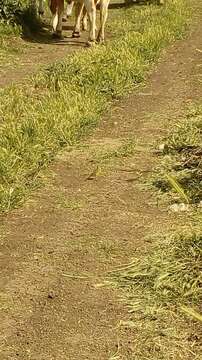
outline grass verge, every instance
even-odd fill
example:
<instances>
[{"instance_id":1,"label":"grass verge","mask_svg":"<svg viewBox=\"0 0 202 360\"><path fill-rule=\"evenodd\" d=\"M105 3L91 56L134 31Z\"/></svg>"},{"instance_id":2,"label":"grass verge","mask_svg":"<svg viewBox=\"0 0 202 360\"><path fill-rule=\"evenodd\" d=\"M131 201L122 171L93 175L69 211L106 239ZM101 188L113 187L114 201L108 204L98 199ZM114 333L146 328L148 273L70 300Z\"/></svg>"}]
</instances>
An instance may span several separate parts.
<instances>
[{"instance_id":1,"label":"grass verge","mask_svg":"<svg viewBox=\"0 0 202 360\"><path fill-rule=\"evenodd\" d=\"M202 200L202 106L192 106L189 110L185 119L178 122L164 142L164 146L161 163L159 170L153 181L153 183L160 191L168 197L169 201L177 203L184 202L194 204L200 204Z\"/></svg>"},{"instance_id":2,"label":"grass verge","mask_svg":"<svg viewBox=\"0 0 202 360\"><path fill-rule=\"evenodd\" d=\"M186 118L180 121L171 131L164 143L163 152L158 174L153 183L164 193L169 194L170 200L181 202L187 199L190 207L188 215L184 213L184 222L190 225L178 226L174 233L170 234L155 236L154 243L145 253L128 265L114 271L110 276L110 283L114 286L122 289L123 300L129 308L130 318L121 323L126 327L131 328L134 333L132 345L134 352L134 359L143 360L149 359L162 360L174 360L178 359L189 360L197 360L201 358L202 345L201 341L202 303L202 215L200 206L190 206L191 203L197 203L201 202L202 180L202 145L201 141L202 121L202 106L193 106L189 111Z\"/></svg>"},{"instance_id":3,"label":"grass verge","mask_svg":"<svg viewBox=\"0 0 202 360\"><path fill-rule=\"evenodd\" d=\"M0 210L5 212L22 203L29 193L38 183L40 171L52 160L61 147L74 144L85 131L95 125L100 118L100 114L104 111L111 101L128 92L137 85L144 81L145 75L164 47L177 38L181 37L185 30L189 17L188 8L183 0L170 0L165 7L147 6L134 7L126 10L117 10L115 18L111 23L112 29L116 29L116 39L110 42L105 46L99 46L87 51L82 51L60 63L55 64L36 76L25 85L20 87L15 86L1 91L0 96L0 114L1 120L0 137Z\"/></svg>"},{"instance_id":4,"label":"grass verge","mask_svg":"<svg viewBox=\"0 0 202 360\"><path fill-rule=\"evenodd\" d=\"M147 253L142 255L130 265L125 268L112 274L111 279L113 285L123 289L123 301L127 304L130 314L130 318L121 322L124 327L129 327L134 333L132 344L134 355L134 359L143 360L147 359L164 360L174 360L178 359L189 360L199 360L202 348L201 343L201 323L191 316L194 313L200 317L201 309L201 290L202 280L201 276L202 266L202 258L201 254L202 240L202 234L201 229L202 219L198 217L198 225L191 229L181 229L173 235L168 235L160 239ZM189 313L186 312L188 308Z\"/></svg>"}]
</instances>

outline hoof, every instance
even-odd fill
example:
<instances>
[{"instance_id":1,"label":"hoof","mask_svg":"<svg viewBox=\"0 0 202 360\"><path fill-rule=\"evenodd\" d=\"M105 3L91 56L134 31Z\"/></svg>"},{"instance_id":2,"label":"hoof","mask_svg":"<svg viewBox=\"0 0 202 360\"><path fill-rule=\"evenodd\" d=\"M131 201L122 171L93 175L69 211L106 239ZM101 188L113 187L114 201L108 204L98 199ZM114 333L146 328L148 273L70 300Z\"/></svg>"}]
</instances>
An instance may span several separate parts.
<instances>
[{"instance_id":1,"label":"hoof","mask_svg":"<svg viewBox=\"0 0 202 360\"><path fill-rule=\"evenodd\" d=\"M91 40L88 40L86 44L87 47L91 47L95 46L95 41Z\"/></svg>"},{"instance_id":2,"label":"hoof","mask_svg":"<svg viewBox=\"0 0 202 360\"><path fill-rule=\"evenodd\" d=\"M55 32L52 34L52 38L55 39L63 40L64 38L61 32Z\"/></svg>"},{"instance_id":3,"label":"hoof","mask_svg":"<svg viewBox=\"0 0 202 360\"><path fill-rule=\"evenodd\" d=\"M80 36L80 32L75 31L75 32L72 33L72 37L75 38L79 38Z\"/></svg>"},{"instance_id":4,"label":"hoof","mask_svg":"<svg viewBox=\"0 0 202 360\"><path fill-rule=\"evenodd\" d=\"M101 38L97 38L96 42L99 44L104 45L105 44L105 40Z\"/></svg>"}]
</instances>

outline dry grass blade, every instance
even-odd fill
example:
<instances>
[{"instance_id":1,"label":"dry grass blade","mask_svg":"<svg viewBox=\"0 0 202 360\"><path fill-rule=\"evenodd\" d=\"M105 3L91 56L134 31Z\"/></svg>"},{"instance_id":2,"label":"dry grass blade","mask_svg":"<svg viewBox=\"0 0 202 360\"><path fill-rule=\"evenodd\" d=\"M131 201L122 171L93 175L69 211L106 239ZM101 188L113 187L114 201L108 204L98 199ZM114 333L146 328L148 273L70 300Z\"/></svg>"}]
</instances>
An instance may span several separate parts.
<instances>
[{"instance_id":1,"label":"dry grass blade","mask_svg":"<svg viewBox=\"0 0 202 360\"><path fill-rule=\"evenodd\" d=\"M185 230L180 234L176 233L161 239L147 252L140 257L139 261L134 261L128 267L124 266L118 270L110 273L108 278L111 278L111 286L121 288L122 299L128 307L130 315L130 320L126 319L121 322L124 327L128 327L134 330L135 336L135 355L138 360L152 359L159 360L183 359L189 360L191 358L195 360L199 360L199 355L200 351L198 342L189 340L194 330L191 325L181 314L179 310L179 304L185 304L183 308L190 308L190 305L197 305L200 301L201 277L201 252L202 236L200 231L196 226L196 232L193 230ZM201 229L201 221L198 228ZM192 315L197 315L192 312Z\"/></svg>"},{"instance_id":2,"label":"dry grass blade","mask_svg":"<svg viewBox=\"0 0 202 360\"><path fill-rule=\"evenodd\" d=\"M63 273L62 276L65 277L73 279L89 280L90 279L95 278L94 276L90 275L78 275Z\"/></svg>"},{"instance_id":3,"label":"dry grass blade","mask_svg":"<svg viewBox=\"0 0 202 360\"><path fill-rule=\"evenodd\" d=\"M183 312L189 315L193 318L201 322L202 322L202 314L199 313L192 308L183 306L182 305L181 309Z\"/></svg>"},{"instance_id":4,"label":"dry grass blade","mask_svg":"<svg viewBox=\"0 0 202 360\"><path fill-rule=\"evenodd\" d=\"M169 183L172 187L178 194L182 200L184 200L188 205L190 201L183 188L175 178L170 175L166 174L166 177Z\"/></svg>"}]
</instances>

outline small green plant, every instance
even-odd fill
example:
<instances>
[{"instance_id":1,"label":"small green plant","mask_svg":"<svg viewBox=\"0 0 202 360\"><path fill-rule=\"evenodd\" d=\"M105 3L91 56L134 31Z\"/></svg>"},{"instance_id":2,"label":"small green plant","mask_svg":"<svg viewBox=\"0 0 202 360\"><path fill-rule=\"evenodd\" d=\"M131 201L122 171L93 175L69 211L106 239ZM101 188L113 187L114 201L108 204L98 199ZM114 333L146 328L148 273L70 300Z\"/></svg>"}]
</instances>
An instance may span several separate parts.
<instances>
[{"instance_id":1,"label":"small green plant","mask_svg":"<svg viewBox=\"0 0 202 360\"><path fill-rule=\"evenodd\" d=\"M37 12L35 7L30 1L26 0L0 0L0 22L2 30L0 37L4 36L15 35L19 35L23 32L27 32L27 30L32 31L37 31L41 27L41 23L37 15Z\"/></svg>"},{"instance_id":2,"label":"small green plant","mask_svg":"<svg viewBox=\"0 0 202 360\"><path fill-rule=\"evenodd\" d=\"M176 125L174 129L172 128L168 136L165 140L165 152L163 155L161 163L158 168L159 170L152 183L163 192L171 195L172 198L176 201L175 197L173 195L173 189L177 195L178 193L178 201L182 201L186 203L199 203L202 199L202 106L191 106L193 107L189 110L185 119L180 121Z\"/></svg>"},{"instance_id":3,"label":"small green plant","mask_svg":"<svg viewBox=\"0 0 202 360\"><path fill-rule=\"evenodd\" d=\"M0 0L0 18L1 20L5 20L10 22L15 23L17 19L21 14L23 5L21 0Z\"/></svg>"},{"instance_id":4,"label":"small green plant","mask_svg":"<svg viewBox=\"0 0 202 360\"><path fill-rule=\"evenodd\" d=\"M74 211L75 210L79 210L82 206L82 204L78 201L76 199L74 200L68 198L70 197L65 197L65 194L61 194L60 193L59 198L57 202L59 208L69 209Z\"/></svg>"},{"instance_id":5,"label":"small green plant","mask_svg":"<svg viewBox=\"0 0 202 360\"><path fill-rule=\"evenodd\" d=\"M96 152L94 155L94 161L99 164L104 164L108 163L113 160L119 159L131 156L134 152L136 147L136 143L135 140L131 139L125 139L122 144L120 144L113 149L108 149L102 150L104 149L98 150L96 148Z\"/></svg>"}]
</instances>

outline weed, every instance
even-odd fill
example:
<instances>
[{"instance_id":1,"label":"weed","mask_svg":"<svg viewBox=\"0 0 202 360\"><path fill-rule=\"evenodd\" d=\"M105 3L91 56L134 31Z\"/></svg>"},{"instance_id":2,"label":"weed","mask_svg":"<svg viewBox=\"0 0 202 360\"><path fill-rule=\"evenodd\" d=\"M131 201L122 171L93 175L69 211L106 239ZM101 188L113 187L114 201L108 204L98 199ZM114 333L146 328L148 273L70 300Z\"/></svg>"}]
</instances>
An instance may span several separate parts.
<instances>
[{"instance_id":1,"label":"weed","mask_svg":"<svg viewBox=\"0 0 202 360\"><path fill-rule=\"evenodd\" d=\"M183 315L182 310L195 306L195 308L200 306L201 300L201 290L202 280L201 276L202 264L201 252L202 240L202 235L200 231L201 222L198 222L198 228L190 230L186 229L178 231L172 235L167 235L162 238L147 252L130 264L110 274L110 280L112 284L125 290L122 294L124 302L128 305L130 314L130 321L123 322L124 326L131 327L134 331L135 344L134 356L140 360L147 359L170 359L200 359L200 340L199 342L200 330L198 324L190 323L189 319ZM195 314L195 318L197 312L191 312Z\"/></svg>"},{"instance_id":2,"label":"weed","mask_svg":"<svg viewBox=\"0 0 202 360\"><path fill-rule=\"evenodd\" d=\"M66 199L65 195L61 194L60 194L57 202L59 207L60 208L73 210L77 210L81 208L82 206L82 205L79 201L75 200L68 199L70 198L68 196Z\"/></svg>"},{"instance_id":3,"label":"weed","mask_svg":"<svg viewBox=\"0 0 202 360\"><path fill-rule=\"evenodd\" d=\"M103 150L103 149L99 151L99 150L95 152L93 157L95 162L101 165L102 164L106 164L112 161L113 160L119 159L131 156L134 152L136 147L136 142L132 139L125 139L122 144L117 147L116 149L109 149Z\"/></svg>"},{"instance_id":4,"label":"weed","mask_svg":"<svg viewBox=\"0 0 202 360\"><path fill-rule=\"evenodd\" d=\"M202 140L202 106L197 106L191 108L184 120L176 124L175 128L171 130L169 136L165 139L166 149L161 163L159 167L159 172L152 183L164 192L169 194L174 201L185 200L185 202L199 203L202 199ZM178 195L177 200L173 194L172 189L174 189ZM175 184L178 184L178 191L176 187L171 179L175 178Z\"/></svg>"}]
</instances>

